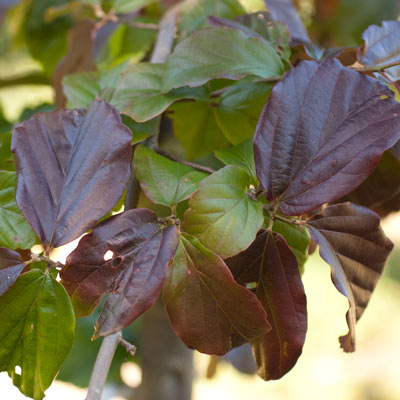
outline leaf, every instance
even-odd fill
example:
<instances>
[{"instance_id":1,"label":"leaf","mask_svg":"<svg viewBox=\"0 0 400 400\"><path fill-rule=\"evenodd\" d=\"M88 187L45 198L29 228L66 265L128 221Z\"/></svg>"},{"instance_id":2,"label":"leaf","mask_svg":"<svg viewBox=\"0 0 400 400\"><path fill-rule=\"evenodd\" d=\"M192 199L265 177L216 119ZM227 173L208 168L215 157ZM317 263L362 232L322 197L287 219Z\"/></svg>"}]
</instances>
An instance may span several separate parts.
<instances>
[{"instance_id":1,"label":"leaf","mask_svg":"<svg viewBox=\"0 0 400 400\"><path fill-rule=\"evenodd\" d=\"M142 189L150 200L156 203L171 207L188 198L193 192L197 190L199 184L207 175L207 174L168 159L143 146L139 146L135 151L134 159L135 173L140 183Z\"/></svg>"},{"instance_id":2,"label":"leaf","mask_svg":"<svg viewBox=\"0 0 400 400\"><path fill-rule=\"evenodd\" d=\"M183 37L189 34L193 31L207 25L207 16L214 16L223 17L228 19L232 19L239 15L247 13L239 1L235 0L195 0L193 1L183 3L181 12L182 16L179 22L179 27L180 31L183 31Z\"/></svg>"},{"instance_id":3,"label":"leaf","mask_svg":"<svg viewBox=\"0 0 400 400\"><path fill-rule=\"evenodd\" d=\"M389 150L383 154L376 168L373 172L361 185L344 197L338 200L338 204L348 201L367 207L378 213L381 218L385 217L392 212L400 210L400 160Z\"/></svg>"},{"instance_id":4,"label":"leaf","mask_svg":"<svg viewBox=\"0 0 400 400\"><path fill-rule=\"evenodd\" d=\"M136 144L141 142L149 137L154 135L158 135L160 130L161 116L159 116L143 123L138 123L133 120L129 117L125 115L121 115L122 121L127 127L129 127L133 135L132 144Z\"/></svg>"},{"instance_id":5,"label":"leaf","mask_svg":"<svg viewBox=\"0 0 400 400\"><path fill-rule=\"evenodd\" d=\"M210 80L219 78L234 79L240 79L248 75L254 75L264 78L270 78L280 76L284 70L283 65L276 51L266 42L258 38L246 36L243 32L234 29L217 27L198 30L177 45L168 59L166 75L163 87L164 92L183 86L193 87L202 85Z\"/></svg>"},{"instance_id":6,"label":"leaf","mask_svg":"<svg viewBox=\"0 0 400 400\"><path fill-rule=\"evenodd\" d=\"M204 89L200 88L194 90L189 88L180 88L175 90L164 92L163 87L166 65L162 64L141 63L130 66L127 70L122 73L119 83L112 97L111 103L119 110L138 122L144 122L153 118L165 111L170 105L176 101L186 98L201 98L205 96Z\"/></svg>"},{"instance_id":7,"label":"leaf","mask_svg":"<svg viewBox=\"0 0 400 400\"><path fill-rule=\"evenodd\" d=\"M270 84L263 82L249 82L245 80L237 83L228 88L221 96L218 106L214 108L215 118L220 128L226 137L232 144L236 145L249 138L253 137L257 124L259 118L272 87Z\"/></svg>"},{"instance_id":8,"label":"leaf","mask_svg":"<svg viewBox=\"0 0 400 400\"><path fill-rule=\"evenodd\" d=\"M312 238L320 247L321 257L332 267L332 279L335 286L349 301L349 310L346 317L350 333L340 338L341 347L347 352L355 351L355 323L362 316L384 267L387 258L394 245L385 235L380 226L380 220L377 214L366 208L350 203L327 206L320 214L313 216L308 222L308 228Z\"/></svg>"},{"instance_id":9,"label":"leaf","mask_svg":"<svg viewBox=\"0 0 400 400\"><path fill-rule=\"evenodd\" d=\"M11 149L15 152L19 172L16 198L19 207L38 235L44 245L51 247L60 246L73 240L95 225L98 219L110 211L124 192L129 176L131 153L131 131L122 124L119 114L115 109L106 103L98 101L93 103L89 110L63 110L47 113L39 113L30 119L15 127Z\"/></svg>"},{"instance_id":10,"label":"leaf","mask_svg":"<svg viewBox=\"0 0 400 400\"><path fill-rule=\"evenodd\" d=\"M188 159L195 159L210 153L215 150L226 147L229 143L219 127L215 118L215 108L209 102L201 101L185 102L174 104L168 111L168 116L172 119L174 132L175 136L179 139L183 146Z\"/></svg>"},{"instance_id":11,"label":"leaf","mask_svg":"<svg viewBox=\"0 0 400 400\"><path fill-rule=\"evenodd\" d=\"M0 248L0 296L2 296L14 283L24 268L25 266L24 262L18 252L5 248Z\"/></svg>"},{"instance_id":12,"label":"leaf","mask_svg":"<svg viewBox=\"0 0 400 400\"><path fill-rule=\"evenodd\" d=\"M291 0L265 0L265 3L273 19L284 23L287 25L290 31L292 38L300 42L307 43L311 41L302 22L298 14L296 9Z\"/></svg>"},{"instance_id":13,"label":"leaf","mask_svg":"<svg viewBox=\"0 0 400 400\"><path fill-rule=\"evenodd\" d=\"M310 238L307 231L304 226L300 226L292 224L279 220L275 220L273 226L272 230L275 232L280 234L284 237L286 242L297 259L301 275L304 273L304 266L307 260L308 256L308 251L310 244Z\"/></svg>"},{"instance_id":14,"label":"leaf","mask_svg":"<svg viewBox=\"0 0 400 400\"><path fill-rule=\"evenodd\" d=\"M69 29L67 37L67 53L57 64L53 73L52 82L55 92L55 104L61 108L65 107L66 101L62 88L62 80L64 76L78 72L88 70L88 71L96 69L96 64L94 58L94 41L97 31L96 23L92 20L86 19L75 24Z\"/></svg>"},{"instance_id":15,"label":"leaf","mask_svg":"<svg viewBox=\"0 0 400 400\"><path fill-rule=\"evenodd\" d=\"M30 249L36 242L36 236L28 222L22 214L17 205L15 200L15 196L17 183L17 176L15 172L11 171L0 171L0 246L12 249Z\"/></svg>"},{"instance_id":16,"label":"leaf","mask_svg":"<svg viewBox=\"0 0 400 400\"><path fill-rule=\"evenodd\" d=\"M264 221L262 208L262 204L251 200L247 192L251 183L251 177L241 168L234 165L229 165L206 178L200 184L199 190L190 198L188 210L185 214L183 226L184 231L198 238L202 244L215 253L223 258L230 257L246 249L254 240Z\"/></svg>"},{"instance_id":17,"label":"leaf","mask_svg":"<svg viewBox=\"0 0 400 400\"><path fill-rule=\"evenodd\" d=\"M114 7L116 13L129 13L135 11L148 5L152 3L154 3L158 1L159 0L113 0Z\"/></svg>"},{"instance_id":18,"label":"leaf","mask_svg":"<svg viewBox=\"0 0 400 400\"><path fill-rule=\"evenodd\" d=\"M313 210L324 203L340 198L354 189L369 176L378 163L382 153L396 143L400 137L400 105L394 101L392 92L384 85L375 80L344 67L336 59L329 59L321 62L312 62L304 61L286 75L274 88L259 121L254 140L254 147L257 175L261 183L261 187L266 190L268 200L279 202L279 211L287 215L299 215Z\"/></svg>"},{"instance_id":19,"label":"leaf","mask_svg":"<svg viewBox=\"0 0 400 400\"><path fill-rule=\"evenodd\" d=\"M377 67L395 62L400 62L400 21L383 21L381 27L372 24L367 30L363 32L362 37L364 41L364 45L360 49L357 57L359 62L365 66L372 67ZM386 74L395 81L400 80L400 66L385 69Z\"/></svg>"},{"instance_id":20,"label":"leaf","mask_svg":"<svg viewBox=\"0 0 400 400\"><path fill-rule=\"evenodd\" d=\"M270 328L264 311L253 293L235 282L229 270L222 259L207 249L195 237L181 233L178 247L173 264L169 267L163 293L163 298L166 305L173 329L186 345L204 353L222 355L231 350L231 331L234 329L249 340L263 334Z\"/></svg>"},{"instance_id":21,"label":"leaf","mask_svg":"<svg viewBox=\"0 0 400 400\"><path fill-rule=\"evenodd\" d=\"M215 151L215 156L226 165L235 165L240 167L244 169L251 176L252 180L252 184L256 186L258 185L258 180L256 176L256 172L254 160L254 155L252 141L251 139L248 139L236 146L226 149Z\"/></svg>"},{"instance_id":22,"label":"leaf","mask_svg":"<svg viewBox=\"0 0 400 400\"><path fill-rule=\"evenodd\" d=\"M95 328L95 337L108 335L127 326L145 311L153 305L161 290L165 277L167 266L174 254L177 244L177 233L175 225L164 229L157 221L156 214L147 209L134 209L114 216L104 221L94 228L92 232L82 238L76 250L68 256L65 269L61 272L62 282L70 295L76 312L78 316L84 316L91 313L106 293L110 292ZM111 259L105 261L104 257L109 250L113 253Z\"/></svg>"},{"instance_id":23,"label":"leaf","mask_svg":"<svg viewBox=\"0 0 400 400\"><path fill-rule=\"evenodd\" d=\"M0 133L0 170L11 171L15 171L16 168L14 159L13 154L11 151L11 136L12 136L10 132L6 132L4 133Z\"/></svg>"},{"instance_id":24,"label":"leaf","mask_svg":"<svg viewBox=\"0 0 400 400\"><path fill-rule=\"evenodd\" d=\"M12 378L14 384L23 394L36 400L44 398L44 391L49 387L73 344L75 320L72 307L65 289L49 274L45 274L37 268L20 276L10 290L0 297L0 305L2 321L0 325L0 371L7 371Z\"/></svg>"}]
</instances>

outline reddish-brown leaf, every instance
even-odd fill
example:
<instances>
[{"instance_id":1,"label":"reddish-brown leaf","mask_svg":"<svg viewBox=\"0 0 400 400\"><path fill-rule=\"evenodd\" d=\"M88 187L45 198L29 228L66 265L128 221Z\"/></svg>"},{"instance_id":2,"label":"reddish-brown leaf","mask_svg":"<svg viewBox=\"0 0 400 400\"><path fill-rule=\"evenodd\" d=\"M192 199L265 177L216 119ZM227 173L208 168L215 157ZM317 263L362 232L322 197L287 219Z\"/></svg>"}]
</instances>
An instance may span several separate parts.
<instances>
[{"instance_id":1,"label":"reddish-brown leaf","mask_svg":"<svg viewBox=\"0 0 400 400\"><path fill-rule=\"evenodd\" d=\"M393 99L393 94L388 87L375 80L342 66L336 59L330 59L320 62L304 61L286 75L284 79L275 86L260 118L255 134L254 143L257 174L262 186L267 192L268 200L279 201L279 210L285 215L299 215L313 210L324 203L338 199L351 191L366 179L376 166L383 152L393 146L400 139L400 104Z\"/></svg>"},{"instance_id":2,"label":"reddish-brown leaf","mask_svg":"<svg viewBox=\"0 0 400 400\"><path fill-rule=\"evenodd\" d=\"M332 279L335 286L349 301L349 310L346 317L350 333L340 338L341 347L347 352L355 351L355 323L362 316L383 269L388 256L393 246L392 242L386 237L380 226L380 220L378 215L367 208L350 203L327 206L321 213L314 216L308 221L308 227L313 240L320 246L321 257L332 267Z\"/></svg>"},{"instance_id":3,"label":"reddish-brown leaf","mask_svg":"<svg viewBox=\"0 0 400 400\"><path fill-rule=\"evenodd\" d=\"M0 296L4 294L14 283L24 268L25 266L24 262L18 252L5 248L0 248Z\"/></svg>"},{"instance_id":4,"label":"reddish-brown leaf","mask_svg":"<svg viewBox=\"0 0 400 400\"><path fill-rule=\"evenodd\" d=\"M131 131L123 124L116 109L104 102L95 101L88 110L60 110L48 113L39 113L15 127L12 142L12 149L17 159L18 181L16 196L17 204L45 246L56 247L74 240L96 224L98 220L111 210L122 195L129 177L131 154Z\"/></svg>"},{"instance_id":5,"label":"reddish-brown leaf","mask_svg":"<svg viewBox=\"0 0 400 400\"><path fill-rule=\"evenodd\" d=\"M248 340L261 336L270 328L266 314L256 296L247 289L236 283L230 271L222 259L207 249L196 239L196 238L182 233L173 264L169 267L163 293L163 297L166 305L173 329L186 345L204 353L222 355L228 352L232 348L231 333L236 332Z\"/></svg>"}]
</instances>

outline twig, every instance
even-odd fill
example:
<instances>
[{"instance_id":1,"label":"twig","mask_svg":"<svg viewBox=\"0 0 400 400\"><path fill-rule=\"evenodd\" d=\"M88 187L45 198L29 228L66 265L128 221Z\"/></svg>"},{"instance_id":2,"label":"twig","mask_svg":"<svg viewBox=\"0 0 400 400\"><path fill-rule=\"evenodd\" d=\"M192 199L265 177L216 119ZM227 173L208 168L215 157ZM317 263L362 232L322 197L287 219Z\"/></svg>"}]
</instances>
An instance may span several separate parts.
<instances>
[{"instance_id":1,"label":"twig","mask_svg":"<svg viewBox=\"0 0 400 400\"><path fill-rule=\"evenodd\" d=\"M383 71L392 67L399 66L400 64L400 60L398 60L390 63L377 66L365 67L348 67L356 71L361 72L378 72Z\"/></svg>"},{"instance_id":2,"label":"twig","mask_svg":"<svg viewBox=\"0 0 400 400\"><path fill-rule=\"evenodd\" d=\"M154 151L157 153L171 160L200 171L209 174L211 174L215 172L212 168L194 163L182 160L175 156L155 146Z\"/></svg>"},{"instance_id":3,"label":"twig","mask_svg":"<svg viewBox=\"0 0 400 400\"><path fill-rule=\"evenodd\" d=\"M113 357L117 347L121 340L122 336L121 332L119 331L115 333L104 338L96 359L96 361L92 373L90 381L87 395L86 400L101 400L102 393Z\"/></svg>"},{"instance_id":4,"label":"twig","mask_svg":"<svg viewBox=\"0 0 400 400\"><path fill-rule=\"evenodd\" d=\"M395 88L400 95L400 87L399 83L396 83L398 82L392 80L385 72L386 71L380 71L380 74L388 80Z\"/></svg>"},{"instance_id":5,"label":"twig","mask_svg":"<svg viewBox=\"0 0 400 400\"><path fill-rule=\"evenodd\" d=\"M127 341L122 337L121 336L120 343L132 357L136 354L136 346L132 344Z\"/></svg>"}]
</instances>

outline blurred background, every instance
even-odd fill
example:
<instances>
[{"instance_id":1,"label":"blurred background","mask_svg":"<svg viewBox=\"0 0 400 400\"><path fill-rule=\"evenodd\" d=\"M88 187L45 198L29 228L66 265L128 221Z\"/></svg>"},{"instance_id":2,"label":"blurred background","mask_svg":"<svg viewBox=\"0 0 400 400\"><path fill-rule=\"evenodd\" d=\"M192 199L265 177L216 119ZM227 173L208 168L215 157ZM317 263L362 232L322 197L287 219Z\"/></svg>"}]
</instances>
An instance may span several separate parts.
<instances>
[{"instance_id":1,"label":"blurred background","mask_svg":"<svg viewBox=\"0 0 400 400\"><path fill-rule=\"evenodd\" d=\"M294 369L279 381L264 382L252 374L240 373L227 358L214 359L198 353L194 354L194 376L193 399L264 399L385 400L400 400L400 214L392 213L383 220L384 230L396 245L385 271L372 297L367 310L357 326L357 353L345 354L339 349L338 336L347 333L345 318L348 305L346 299L337 292L330 280L330 268L314 253L307 262L303 279L308 300L309 328L303 353ZM13 124L28 118L35 112L53 110L54 95L49 73L66 51L65 35L69 27L69 20L65 17L50 23L44 21L43 10L60 1L40 0L28 1L0 0L0 134L11 130ZM296 5L311 37L322 46L358 46L362 44L361 34L371 24L379 24L384 20L400 19L400 0L295 0ZM56 381L47 392L47 400L83 399L100 341L90 342L96 315L78 320L75 344ZM117 400L134 399L134 394L141 381L140 335L142 320L140 319L124 331L124 338L138 346L138 355L133 359L121 348L117 351L103 398ZM24 399L5 373L0 373L0 398L10 400ZM265 9L263 0L240 0L249 12ZM62 261L77 243L72 243L66 248L60 248L54 256ZM240 368L250 373L253 369L252 361L244 358ZM145 50L132 46L126 52L134 57ZM231 354L230 359L235 364L240 354ZM37 44L43 42L43 37L48 38L45 49Z\"/></svg>"}]
</instances>

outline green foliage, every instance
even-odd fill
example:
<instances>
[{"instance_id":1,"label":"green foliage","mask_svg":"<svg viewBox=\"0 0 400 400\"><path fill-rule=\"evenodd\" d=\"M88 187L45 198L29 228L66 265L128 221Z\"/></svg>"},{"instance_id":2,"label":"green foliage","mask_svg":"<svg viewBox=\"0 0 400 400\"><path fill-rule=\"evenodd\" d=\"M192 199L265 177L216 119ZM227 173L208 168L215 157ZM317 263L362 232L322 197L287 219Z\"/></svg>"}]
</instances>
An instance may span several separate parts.
<instances>
[{"instance_id":1,"label":"green foliage","mask_svg":"<svg viewBox=\"0 0 400 400\"><path fill-rule=\"evenodd\" d=\"M2 311L2 323L0 327L0 339L2 344L0 352L0 370L7 371L12 378L14 383L26 396L39 400L44 397L44 391L49 387L73 344L75 319L71 303L65 289L50 275L35 269L20 276L10 290L0 298L0 307Z\"/></svg>"}]
</instances>

